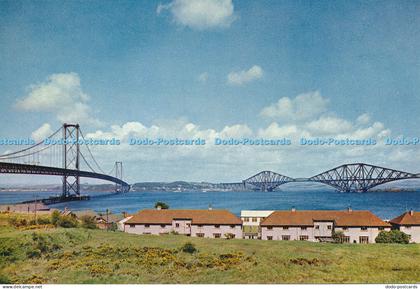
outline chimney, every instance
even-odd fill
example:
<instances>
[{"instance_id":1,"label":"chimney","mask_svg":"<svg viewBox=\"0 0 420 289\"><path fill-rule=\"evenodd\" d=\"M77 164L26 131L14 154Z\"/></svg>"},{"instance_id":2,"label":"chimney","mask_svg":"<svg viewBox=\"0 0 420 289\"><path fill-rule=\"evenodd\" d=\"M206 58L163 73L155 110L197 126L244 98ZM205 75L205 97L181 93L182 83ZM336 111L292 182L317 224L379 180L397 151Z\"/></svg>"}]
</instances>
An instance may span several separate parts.
<instances>
[{"instance_id":1,"label":"chimney","mask_svg":"<svg viewBox=\"0 0 420 289\"><path fill-rule=\"evenodd\" d=\"M347 210L349 213L352 212L352 209L350 205L347 209Z\"/></svg>"},{"instance_id":2,"label":"chimney","mask_svg":"<svg viewBox=\"0 0 420 289\"><path fill-rule=\"evenodd\" d=\"M297 211L295 210L297 209L293 206L291 210L293 212Z\"/></svg>"},{"instance_id":3,"label":"chimney","mask_svg":"<svg viewBox=\"0 0 420 289\"><path fill-rule=\"evenodd\" d=\"M128 215L128 213L124 211L123 210L122 214L125 219Z\"/></svg>"},{"instance_id":4,"label":"chimney","mask_svg":"<svg viewBox=\"0 0 420 289\"><path fill-rule=\"evenodd\" d=\"M156 206L158 207L155 209L160 210L163 208L161 206Z\"/></svg>"},{"instance_id":5,"label":"chimney","mask_svg":"<svg viewBox=\"0 0 420 289\"><path fill-rule=\"evenodd\" d=\"M413 209L410 209L409 213L412 217L414 214L414 213Z\"/></svg>"},{"instance_id":6,"label":"chimney","mask_svg":"<svg viewBox=\"0 0 420 289\"><path fill-rule=\"evenodd\" d=\"M212 210L212 206L213 205L209 204L208 210Z\"/></svg>"}]
</instances>

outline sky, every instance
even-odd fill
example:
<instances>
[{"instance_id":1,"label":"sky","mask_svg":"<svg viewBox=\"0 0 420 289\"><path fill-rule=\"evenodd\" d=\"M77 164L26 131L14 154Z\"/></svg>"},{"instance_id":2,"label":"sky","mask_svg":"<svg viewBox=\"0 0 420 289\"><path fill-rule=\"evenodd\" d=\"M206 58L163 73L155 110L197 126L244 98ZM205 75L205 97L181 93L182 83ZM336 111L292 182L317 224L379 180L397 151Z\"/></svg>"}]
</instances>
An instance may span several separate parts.
<instances>
[{"instance_id":1,"label":"sky","mask_svg":"<svg viewBox=\"0 0 420 289\"><path fill-rule=\"evenodd\" d=\"M0 138L41 138L56 130L63 122L78 122L89 137L118 137L125 140L131 137L200 137L212 140L216 137L290 138L297 139L301 137L374 138L381 140L387 137L420 137L420 55L420 3L416 1L246 1L224 0L106 1L3 1L0 7ZM420 146L395 146L306 148L295 144L289 147L218 147L211 145L200 147L147 147L141 146L97 147L91 148L99 163L111 169L115 158L124 162L126 177L129 181L239 181L262 170L271 170L290 176L307 177L347 162L366 162L419 173ZM7 183L14 178L0 176L0 183ZM12 148L0 146L0 153Z\"/></svg>"}]
</instances>

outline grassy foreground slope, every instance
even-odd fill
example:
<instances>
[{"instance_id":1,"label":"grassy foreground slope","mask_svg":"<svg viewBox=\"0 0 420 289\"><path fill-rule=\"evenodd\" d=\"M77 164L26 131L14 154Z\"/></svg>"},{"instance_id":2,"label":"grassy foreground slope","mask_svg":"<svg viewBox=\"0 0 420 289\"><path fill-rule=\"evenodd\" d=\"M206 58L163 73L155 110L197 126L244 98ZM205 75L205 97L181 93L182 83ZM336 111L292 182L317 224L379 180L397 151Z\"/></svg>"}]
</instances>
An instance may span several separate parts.
<instances>
[{"instance_id":1,"label":"grassy foreground slope","mask_svg":"<svg viewBox=\"0 0 420 289\"><path fill-rule=\"evenodd\" d=\"M420 245L375 244L361 245L324 244L294 241L231 240L191 238L177 235L157 236L144 236L132 235L120 232L110 232L77 228L68 229L54 228L21 230L2 225L0 229L0 282L25 283L356 283L418 283L420 279ZM192 254L183 252L179 248L190 240L199 251Z\"/></svg>"}]
</instances>

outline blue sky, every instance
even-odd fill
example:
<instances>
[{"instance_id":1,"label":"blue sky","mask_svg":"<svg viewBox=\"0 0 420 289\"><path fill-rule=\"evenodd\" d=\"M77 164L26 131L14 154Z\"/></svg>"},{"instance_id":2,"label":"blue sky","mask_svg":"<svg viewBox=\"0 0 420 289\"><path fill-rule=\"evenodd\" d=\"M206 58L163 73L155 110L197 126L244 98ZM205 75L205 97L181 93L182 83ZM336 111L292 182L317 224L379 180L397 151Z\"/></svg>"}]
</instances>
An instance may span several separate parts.
<instances>
[{"instance_id":1,"label":"blue sky","mask_svg":"<svg viewBox=\"0 0 420 289\"><path fill-rule=\"evenodd\" d=\"M88 99L74 99L83 105L90 117L85 116L79 118L86 131L94 133L100 130L106 134L112 125L122 126L129 122L137 122L149 127L156 125L164 126L175 121L195 124L202 130L214 130L219 133L227 126L243 125L249 128L255 136L275 122L280 126L289 125L291 121L261 114L264 108L274 105L283 97L293 100L296 96L308 93L317 93L329 103L312 121L333 116L337 122L346 121L354 124L348 133L356 131L356 118L368 114L367 129L378 121L389 134L416 136L420 119L420 58L418 50L420 46L420 3L416 1L240 1L218 0L202 11L199 6L190 7L182 0L166 1L0 1L0 123L0 137L27 137L44 124L49 124L53 130L62 123L55 106L45 110L16 104L30 96L35 89L54 81L48 77L59 74L72 76L81 82L77 86ZM163 179L183 177L176 169L162 172ZM304 128L310 123L308 118L306 123L298 124L297 128ZM254 164L248 164L248 169L237 175L251 171ZM194 178L199 179L207 175L193 173ZM236 83L229 79L229 75L240 80Z\"/></svg>"}]
</instances>

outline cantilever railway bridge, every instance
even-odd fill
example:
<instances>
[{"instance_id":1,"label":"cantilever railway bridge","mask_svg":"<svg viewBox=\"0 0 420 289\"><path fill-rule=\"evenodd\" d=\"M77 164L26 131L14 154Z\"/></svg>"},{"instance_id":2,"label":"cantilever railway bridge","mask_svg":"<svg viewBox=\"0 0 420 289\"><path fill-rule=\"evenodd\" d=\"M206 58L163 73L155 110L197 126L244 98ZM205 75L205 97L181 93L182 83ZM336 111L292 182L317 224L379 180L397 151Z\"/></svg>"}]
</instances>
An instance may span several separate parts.
<instances>
[{"instance_id":1,"label":"cantilever railway bridge","mask_svg":"<svg viewBox=\"0 0 420 289\"><path fill-rule=\"evenodd\" d=\"M84 143L85 138L78 124L62 124L64 125L47 138L51 140L60 140L59 144L49 143L42 141L32 146L16 152L6 153L0 156L0 174L30 174L41 175L62 176L63 181L62 192L62 198L69 198L73 196L80 196L80 178L84 177L104 180L116 183L116 192L126 192L130 189L130 185L123 180L123 171L122 162L116 162L110 172L105 173L95 159L88 145ZM82 170L82 165L87 168Z\"/></svg>"},{"instance_id":2,"label":"cantilever railway bridge","mask_svg":"<svg viewBox=\"0 0 420 289\"><path fill-rule=\"evenodd\" d=\"M373 165L362 163L353 163L351 164L345 164L308 178L293 178L270 171L263 171L240 182L234 183L222 183L218 185L225 188L235 188L239 189L249 187L264 191L272 191L283 184L295 182L313 182L322 183L331 186L340 191L345 192L365 192L372 188L385 183L407 179L416 179L420 178L420 174L415 174Z\"/></svg>"}]
</instances>

